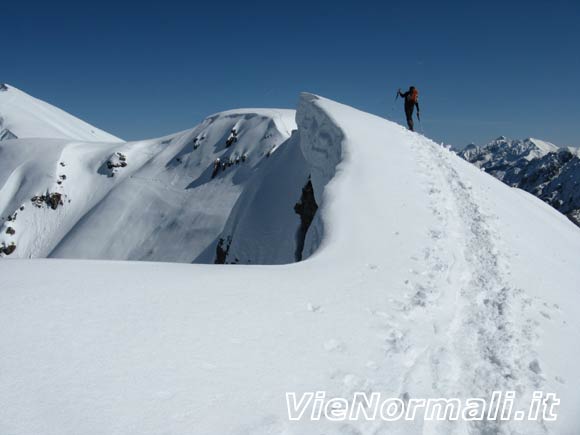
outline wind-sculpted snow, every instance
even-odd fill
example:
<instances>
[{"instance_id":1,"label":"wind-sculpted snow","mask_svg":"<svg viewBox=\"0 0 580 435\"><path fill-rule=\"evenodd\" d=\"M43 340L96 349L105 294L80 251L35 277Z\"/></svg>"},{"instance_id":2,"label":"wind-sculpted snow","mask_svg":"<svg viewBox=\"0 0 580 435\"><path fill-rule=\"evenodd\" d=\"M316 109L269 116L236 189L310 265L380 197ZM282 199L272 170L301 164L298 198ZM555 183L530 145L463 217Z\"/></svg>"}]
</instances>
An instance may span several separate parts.
<instances>
[{"instance_id":1,"label":"wind-sculpted snow","mask_svg":"<svg viewBox=\"0 0 580 435\"><path fill-rule=\"evenodd\" d=\"M317 206L323 208L325 187L334 178L337 167L343 159L343 134L340 128L318 104L322 100L315 95L303 93L300 99L296 116L297 129L292 137L280 146L267 163L262 177L255 177L239 199L222 234L215 245L219 243L228 250L224 261L229 263L274 264L290 263L296 260L297 243L302 245L300 259L306 259L317 250L324 237L323 233L324 225L320 213L316 213L307 233L305 243L298 240L299 219L293 207L299 201L302 188L311 180ZM201 258L205 262L214 254L216 246L212 245Z\"/></svg>"},{"instance_id":2,"label":"wind-sculpted snow","mask_svg":"<svg viewBox=\"0 0 580 435\"><path fill-rule=\"evenodd\" d=\"M271 124L268 118L246 130L247 114L213 118L192 131L155 141L92 150L74 168L107 169L87 181L96 187L92 199L101 194L100 183L120 183L105 191L112 207L133 199L114 193L141 172L144 180L132 186L146 204L121 223L130 233L138 218L161 212L161 198L186 215L194 200L172 201L185 184L175 171L193 173L190 190L208 189L201 210L223 203L209 200L244 185L244 191L229 198L222 225L207 246L220 247L219 260L240 261L238 266L55 260L0 261L0 385L0 425L15 434L69 435L83 433L309 435L319 434L492 435L575 434L580 426L580 383L575 362L579 361L580 297L578 293L580 233L564 216L528 193L507 186L437 144L394 123L318 96L303 95L297 112L298 128L287 141L281 132L277 150L252 163L248 171L234 165L212 177L211 160L217 155L228 159L244 149L251 132ZM359 391L408 402L414 398L489 398L494 389L515 391L514 411L525 410L533 390L558 394L558 421L431 421L418 416L414 421L310 420L310 408L301 421L289 421L285 394L324 391L328 397L352 398ZM35 164L43 175L60 159L82 158L77 147L55 142L42 162L28 162L10 146L0 150L19 169L4 175L2 200L36 181L26 179L27 165ZM244 265L252 258L274 263L293 259L298 216L293 208L309 178L319 208L306 237L304 262L274 266ZM35 200L26 206L50 216L68 210L47 191L38 191ZM194 154L206 146L216 151L208 155ZM79 181L72 171L62 183ZM112 229L122 213L106 221ZM165 187L154 195L142 196L160 186ZM181 249L177 236L171 242ZM18 207L18 198L7 201Z\"/></svg>"}]
</instances>

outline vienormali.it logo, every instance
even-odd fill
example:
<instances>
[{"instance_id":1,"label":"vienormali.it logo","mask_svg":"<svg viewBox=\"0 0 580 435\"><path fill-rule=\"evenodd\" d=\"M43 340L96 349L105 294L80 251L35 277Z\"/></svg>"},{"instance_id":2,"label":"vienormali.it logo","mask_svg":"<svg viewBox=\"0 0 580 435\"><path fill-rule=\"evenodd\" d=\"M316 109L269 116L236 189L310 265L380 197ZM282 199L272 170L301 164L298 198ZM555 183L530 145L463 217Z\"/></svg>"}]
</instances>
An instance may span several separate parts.
<instances>
[{"instance_id":1,"label":"vienormali.it logo","mask_svg":"<svg viewBox=\"0 0 580 435\"><path fill-rule=\"evenodd\" d=\"M494 391L489 400L478 398L410 398L405 400L398 398L382 398L380 393L357 392L349 399L338 397L327 398L326 391L303 392L300 397L294 392L286 392L286 401L289 420L294 421L306 419L317 421L324 419L331 421L381 420L385 421L414 420L421 418L425 420L503 421L541 420L549 422L557 419L556 407L561 403L555 393L545 393L541 391L535 391L526 410L514 410L515 391Z\"/></svg>"}]
</instances>

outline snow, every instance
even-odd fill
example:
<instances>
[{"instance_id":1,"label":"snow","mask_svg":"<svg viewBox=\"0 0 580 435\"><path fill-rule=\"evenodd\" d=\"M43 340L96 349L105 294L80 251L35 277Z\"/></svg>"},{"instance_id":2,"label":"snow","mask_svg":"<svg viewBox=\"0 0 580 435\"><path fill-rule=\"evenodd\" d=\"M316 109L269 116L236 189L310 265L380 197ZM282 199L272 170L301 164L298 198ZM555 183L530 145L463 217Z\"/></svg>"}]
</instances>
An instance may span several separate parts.
<instances>
[{"instance_id":1,"label":"snow","mask_svg":"<svg viewBox=\"0 0 580 435\"><path fill-rule=\"evenodd\" d=\"M122 142L122 140L79 119L45 102L35 98L10 85L4 85L5 89L0 91L0 141L13 137L22 138L54 138L85 141L116 142Z\"/></svg>"},{"instance_id":2,"label":"snow","mask_svg":"<svg viewBox=\"0 0 580 435\"><path fill-rule=\"evenodd\" d=\"M580 166L579 155L576 149L568 147L559 148L554 145L537 139L509 140L504 137L500 137L489 144L482 147L471 145L457 152L463 158L512 187L517 187L533 194L567 216L579 226L577 217L580 211L580 198L578 188L580 180Z\"/></svg>"},{"instance_id":3,"label":"snow","mask_svg":"<svg viewBox=\"0 0 580 435\"><path fill-rule=\"evenodd\" d=\"M5 222L0 233L0 243L15 242L17 247L11 256L15 258L48 257L190 262L194 261L213 263L215 255L215 245L239 197L253 178L261 180L270 156L274 156L295 127L293 110L257 110L228 111L209 117L193 129L162 138L135 142L112 143L88 142L50 139L22 139L0 142L0 215L4 218L17 213L15 222ZM63 205L55 209L31 206L31 198L56 191L64 197ZM225 164L231 160L232 164L212 178L213 165L217 157ZM237 131L236 142L227 147L226 142L233 128ZM295 188L296 201L304 180L297 180ZM9 225L17 230L14 236L4 234Z\"/></svg>"},{"instance_id":4,"label":"snow","mask_svg":"<svg viewBox=\"0 0 580 435\"><path fill-rule=\"evenodd\" d=\"M224 220L222 236L231 231L257 243L246 250L242 240L235 249L261 262L260 247L282 260L291 246L291 209L297 197L287 198L310 174L319 209L306 238L306 261L283 265L189 265L164 263L34 259L0 261L0 381L0 426L9 434L193 433L198 434L573 434L579 428L580 386L576 365L580 332L577 255L580 248L580 232L566 218L528 193L510 188L426 138L389 121L311 94L302 94L296 115L297 129L269 158L260 159ZM535 389L557 393L561 400L557 422L441 422L287 421L285 393L324 390L331 396L347 397L357 391L379 391L386 397L488 397L493 389L516 390L518 410ZM38 161L25 162L9 145L1 151L24 173L44 174L61 156L74 167L75 189L86 183L95 190L93 204L101 204L97 197L115 195L118 189L129 189L109 204L130 201L135 192L154 190L158 178L170 208L174 192L185 188L157 170L182 155L190 173L207 171L193 163L227 155L230 148L209 154L179 154L183 144L204 133L209 144L221 143L235 123L248 120L246 113L214 117L212 123L167 139L116 146L101 144L80 153L81 146L50 142L45 169ZM97 175L77 183L76 178L88 168L99 169L103 156L125 153L128 165L112 177ZM118 223L129 233L160 206L150 200L134 205L131 218ZM0 198L17 196L22 187L41 182L1 171L3 187ZM251 220L267 208L271 216L254 225ZM144 176L143 184L120 182L140 173ZM271 120L261 115L257 126L245 130L247 135ZM259 233L259 225L269 222L266 234ZM201 211L221 202L205 202ZM104 234L95 230L92 244ZM230 181L224 194L238 185ZM179 214L195 207L193 200ZM241 127L237 147L245 136ZM119 182L117 189L102 187ZM66 205L55 211L65 214ZM73 189L66 194L77 199Z\"/></svg>"},{"instance_id":5,"label":"snow","mask_svg":"<svg viewBox=\"0 0 580 435\"><path fill-rule=\"evenodd\" d=\"M544 141L539 139L531 138L527 139L532 142L545 154L552 152L557 152L559 149L559 147L549 142Z\"/></svg>"}]
</instances>

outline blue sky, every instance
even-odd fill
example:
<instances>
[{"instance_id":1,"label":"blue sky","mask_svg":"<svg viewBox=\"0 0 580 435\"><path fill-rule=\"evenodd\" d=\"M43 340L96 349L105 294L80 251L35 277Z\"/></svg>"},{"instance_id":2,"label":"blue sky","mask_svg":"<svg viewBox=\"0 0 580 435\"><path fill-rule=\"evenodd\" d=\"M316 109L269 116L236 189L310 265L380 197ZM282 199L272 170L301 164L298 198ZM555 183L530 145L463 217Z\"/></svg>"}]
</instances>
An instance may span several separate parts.
<instances>
[{"instance_id":1,"label":"blue sky","mask_svg":"<svg viewBox=\"0 0 580 435\"><path fill-rule=\"evenodd\" d=\"M192 127L211 113L237 107L295 107L300 91L313 92L403 123L401 101L394 105L395 89L413 84L420 89L424 133L437 140L456 145L484 143L500 135L515 137L537 137L562 145L580 145L579 114L580 80L580 1L431 1L323 2L307 1L179 2L168 1L112 2L36 2L24 1L2 3L0 82L7 82L128 140L159 136Z\"/></svg>"}]
</instances>

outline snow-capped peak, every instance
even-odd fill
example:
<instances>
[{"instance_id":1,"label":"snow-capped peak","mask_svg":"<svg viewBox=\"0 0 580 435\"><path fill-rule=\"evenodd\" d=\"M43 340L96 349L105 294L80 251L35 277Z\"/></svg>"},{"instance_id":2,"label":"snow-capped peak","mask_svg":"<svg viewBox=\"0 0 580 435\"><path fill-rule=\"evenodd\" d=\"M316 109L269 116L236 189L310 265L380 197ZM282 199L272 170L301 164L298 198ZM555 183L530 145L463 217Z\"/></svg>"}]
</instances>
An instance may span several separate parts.
<instances>
[{"instance_id":1,"label":"snow-capped peak","mask_svg":"<svg viewBox=\"0 0 580 435\"><path fill-rule=\"evenodd\" d=\"M123 142L121 139L87 123L52 105L33 97L11 85L1 83L0 90L0 139L29 138L49 138L68 139L84 141L113 142Z\"/></svg>"},{"instance_id":2,"label":"snow-capped peak","mask_svg":"<svg viewBox=\"0 0 580 435\"><path fill-rule=\"evenodd\" d=\"M557 152L560 148L552 143L538 139L534 138L528 138L526 140L536 145L537 148L542 152L546 154L552 152Z\"/></svg>"}]
</instances>

